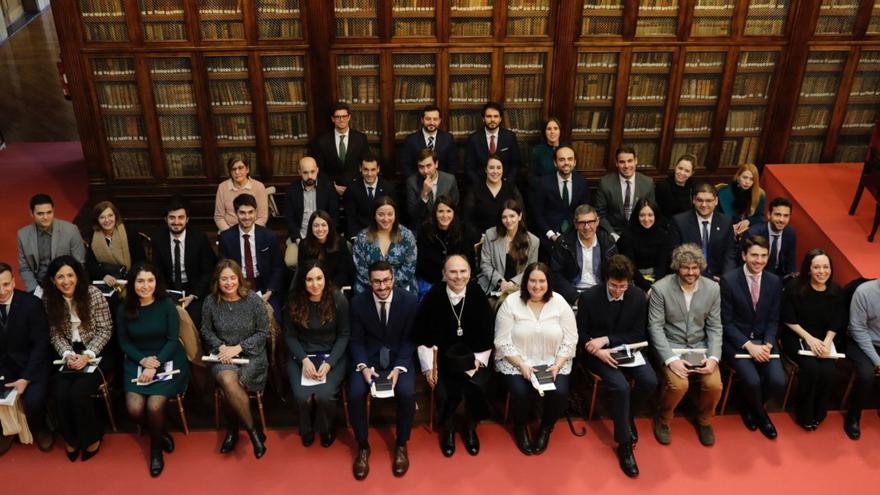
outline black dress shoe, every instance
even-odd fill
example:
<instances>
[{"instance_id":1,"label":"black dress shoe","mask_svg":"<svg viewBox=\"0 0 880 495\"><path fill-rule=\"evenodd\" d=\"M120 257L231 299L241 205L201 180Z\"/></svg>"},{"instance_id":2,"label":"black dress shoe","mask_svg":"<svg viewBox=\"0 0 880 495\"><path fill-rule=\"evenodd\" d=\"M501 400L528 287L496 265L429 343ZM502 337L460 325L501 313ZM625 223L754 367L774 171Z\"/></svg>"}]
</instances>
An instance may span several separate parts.
<instances>
[{"instance_id":1,"label":"black dress shoe","mask_svg":"<svg viewBox=\"0 0 880 495\"><path fill-rule=\"evenodd\" d=\"M450 457L454 454L455 450L455 435L453 430L445 430L440 433L439 439L440 445L440 449L442 453L445 457Z\"/></svg>"},{"instance_id":2,"label":"black dress shoe","mask_svg":"<svg viewBox=\"0 0 880 495\"><path fill-rule=\"evenodd\" d=\"M526 455L531 455L533 452L530 439L529 438L528 429L524 426L520 427L515 427L514 432L514 438L517 446L522 453Z\"/></svg>"},{"instance_id":3,"label":"black dress shoe","mask_svg":"<svg viewBox=\"0 0 880 495\"><path fill-rule=\"evenodd\" d=\"M762 434L767 438L772 440L777 438L778 434L776 429L766 412L761 419L760 423L759 428Z\"/></svg>"},{"instance_id":4,"label":"black dress shoe","mask_svg":"<svg viewBox=\"0 0 880 495\"><path fill-rule=\"evenodd\" d=\"M856 416L847 415L844 422L844 430L847 436L852 440L858 440L860 437L860 418Z\"/></svg>"},{"instance_id":5,"label":"black dress shoe","mask_svg":"<svg viewBox=\"0 0 880 495\"><path fill-rule=\"evenodd\" d=\"M54 443L54 435L49 431L44 429L36 433L36 442L38 447L40 451L45 452L51 451Z\"/></svg>"},{"instance_id":6,"label":"black dress shoe","mask_svg":"<svg viewBox=\"0 0 880 495\"><path fill-rule=\"evenodd\" d=\"M535 455L538 455L544 452L548 446L550 433L552 432L552 427L541 426L536 436L534 441L532 450Z\"/></svg>"},{"instance_id":7,"label":"black dress shoe","mask_svg":"<svg viewBox=\"0 0 880 495\"><path fill-rule=\"evenodd\" d=\"M168 433L164 433L161 438L161 449L166 453L172 453L175 448L175 444L172 436Z\"/></svg>"},{"instance_id":8,"label":"black dress shoe","mask_svg":"<svg viewBox=\"0 0 880 495\"><path fill-rule=\"evenodd\" d=\"M392 472L395 477L401 477L405 475L408 470L410 463L406 446L402 446L398 445L395 450L395 454L392 466Z\"/></svg>"},{"instance_id":9,"label":"black dress shoe","mask_svg":"<svg viewBox=\"0 0 880 495\"><path fill-rule=\"evenodd\" d=\"M70 462L75 462L79 456L80 452L79 448L72 451L66 450L65 449L65 453Z\"/></svg>"},{"instance_id":10,"label":"black dress shoe","mask_svg":"<svg viewBox=\"0 0 880 495\"><path fill-rule=\"evenodd\" d=\"M238 439L238 430L227 430L226 436L225 436L220 448L220 453L225 454L229 453L233 451L237 443Z\"/></svg>"},{"instance_id":11,"label":"black dress shoe","mask_svg":"<svg viewBox=\"0 0 880 495\"><path fill-rule=\"evenodd\" d=\"M620 468L628 477L633 478L637 477L639 474L639 470L633 454L633 447L631 443L623 443L618 445L617 450L617 454Z\"/></svg>"},{"instance_id":12,"label":"black dress shoe","mask_svg":"<svg viewBox=\"0 0 880 495\"><path fill-rule=\"evenodd\" d=\"M638 431L635 423L634 419L630 419L630 427L631 437L633 445L633 449L634 448L636 443L638 443L639 437Z\"/></svg>"},{"instance_id":13,"label":"black dress shoe","mask_svg":"<svg viewBox=\"0 0 880 495\"><path fill-rule=\"evenodd\" d=\"M162 472L164 468L163 450L164 446L161 448L151 448L151 452L149 468L151 477L158 477Z\"/></svg>"},{"instance_id":14,"label":"black dress shoe","mask_svg":"<svg viewBox=\"0 0 880 495\"><path fill-rule=\"evenodd\" d=\"M462 432L463 440L467 453L472 456L476 456L479 452L480 446L479 439L476 433L475 429L469 429Z\"/></svg>"},{"instance_id":15,"label":"black dress shoe","mask_svg":"<svg viewBox=\"0 0 880 495\"><path fill-rule=\"evenodd\" d=\"M14 442L14 437L10 435L6 436L0 434L0 456L4 455L4 454L10 450Z\"/></svg>"},{"instance_id":16,"label":"black dress shoe","mask_svg":"<svg viewBox=\"0 0 880 495\"><path fill-rule=\"evenodd\" d=\"M267 449L264 443L265 435L261 432L255 429L248 430L248 435L252 444L253 448L254 455L256 459L260 459L266 453Z\"/></svg>"},{"instance_id":17,"label":"black dress shoe","mask_svg":"<svg viewBox=\"0 0 880 495\"><path fill-rule=\"evenodd\" d=\"M334 429L328 432L324 432L320 434L320 442L321 446L325 448L329 448L334 442L336 438L336 433Z\"/></svg>"},{"instance_id":18,"label":"black dress shoe","mask_svg":"<svg viewBox=\"0 0 880 495\"><path fill-rule=\"evenodd\" d=\"M97 455L100 449L101 445L99 442L98 445L94 450L90 451L86 450L82 450L81 459L83 461L87 461Z\"/></svg>"},{"instance_id":19,"label":"black dress shoe","mask_svg":"<svg viewBox=\"0 0 880 495\"><path fill-rule=\"evenodd\" d=\"M813 420L804 421L800 420L796 420L797 424L805 430L808 431L815 431L819 425Z\"/></svg>"},{"instance_id":20,"label":"black dress shoe","mask_svg":"<svg viewBox=\"0 0 880 495\"><path fill-rule=\"evenodd\" d=\"M368 459L371 451L367 448L359 448L356 455L353 465L353 475L356 480L362 480L366 478L369 472L369 466Z\"/></svg>"},{"instance_id":21,"label":"black dress shoe","mask_svg":"<svg viewBox=\"0 0 880 495\"><path fill-rule=\"evenodd\" d=\"M301 441L303 446L306 447L310 447L314 442L315 438L315 434L313 431L301 435Z\"/></svg>"},{"instance_id":22,"label":"black dress shoe","mask_svg":"<svg viewBox=\"0 0 880 495\"><path fill-rule=\"evenodd\" d=\"M741 412L741 417L744 424L749 431L754 431L758 429L758 423L754 415L748 408L744 408Z\"/></svg>"}]
</instances>

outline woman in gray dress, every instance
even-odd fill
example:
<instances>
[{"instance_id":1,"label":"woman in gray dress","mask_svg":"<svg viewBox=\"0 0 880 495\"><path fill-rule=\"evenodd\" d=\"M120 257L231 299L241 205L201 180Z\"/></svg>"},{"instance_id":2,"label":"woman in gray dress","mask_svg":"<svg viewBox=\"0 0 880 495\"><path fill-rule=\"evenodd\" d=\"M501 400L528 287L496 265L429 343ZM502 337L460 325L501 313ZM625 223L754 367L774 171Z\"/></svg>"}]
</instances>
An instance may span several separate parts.
<instances>
[{"instance_id":1,"label":"woman in gray dress","mask_svg":"<svg viewBox=\"0 0 880 495\"><path fill-rule=\"evenodd\" d=\"M265 385L269 365L265 347L269 331L268 313L261 298L249 289L240 267L235 261L227 259L219 261L214 270L210 296L204 301L201 332L205 347L219 358L219 362L211 365L210 370L223 393L227 411L228 430L220 449L221 453L230 453L237 443L239 423L244 426L252 443L255 457L260 459L266 452L264 433L255 428L248 397L249 392L261 391ZM245 364L233 364L232 358L243 358L249 361Z\"/></svg>"}]
</instances>

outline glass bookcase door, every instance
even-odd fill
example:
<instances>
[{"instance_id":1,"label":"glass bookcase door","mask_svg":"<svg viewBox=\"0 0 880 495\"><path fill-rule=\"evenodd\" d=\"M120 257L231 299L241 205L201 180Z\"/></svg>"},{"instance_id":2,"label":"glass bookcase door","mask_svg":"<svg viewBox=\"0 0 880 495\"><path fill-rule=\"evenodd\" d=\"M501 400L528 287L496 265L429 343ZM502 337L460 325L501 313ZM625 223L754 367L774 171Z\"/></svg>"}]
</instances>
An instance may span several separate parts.
<instances>
[{"instance_id":1,"label":"glass bookcase door","mask_svg":"<svg viewBox=\"0 0 880 495\"><path fill-rule=\"evenodd\" d=\"M880 34L880 1L875 0L869 21L869 24L866 33L870 35L875 35Z\"/></svg>"},{"instance_id":2,"label":"glass bookcase door","mask_svg":"<svg viewBox=\"0 0 880 495\"><path fill-rule=\"evenodd\" d=\"M815 30L815 34L820 35L845 35L853 33L860 1L858 0L822 0L820 7L820 11Z\"/></svg>"},{"instance_id":3,"label":"glass bookcase door","mask_svg":"<svg viewBox=\"0 0 880 495\"><path fill-rule=\"evenodd\" d=\"M693 20L691 26L691 36L696 37L728 37L731 33L731 27L734 15L734 9L736 4L736 0L696 0L694 7Z\"/></svg>"},{"instance_id":4,"label":"glass bookcase door","mask_svg":"<svg viewBox=\"0 0 880 495\"><path fill-rule=\"evenodd\" d=\"M623 0L584 0L582 15L581 30L581 36L585 37L600 36L621 36L623 31L623 18L624 4Z\"/></svg>"},{"instance_id":5,"label":"glass bookcase door","mask_svg":"<svg viewBox=\"0 0 880 495\"><path fill-rule=\"evenodd\" d=\"M572 132L572 144L576 153L579 170L604 170L606 166L607 148L610 136L617 78L619 52L579 52L575 85L574 118Z\"/></svg>"},{"instance_id":6,"label":"glass bookcase door","mask_svg":"<svg viewBox=\"0 0 880 495\"><path fill-rule=\"evenodd\" d=\"M248 163L252 175L259 175L259 167L257 161L256 142L250 74L247 55L230 55L226 56L209 56L205 58L212 122L217 149L218 163L218 177L228 176L226 165L229 160L234 158L244 160Z\"/></svg>"},{"instance_id":7,"label":"glass bookcase door","mask_svg":"<svg viewBox=\"0 0 880 495\"><path fill-rule=\"evenodd\" d=\"M392 36L397 37L436 37L436 3L432 0L392 0Z\"/></svg>"},{"instance_id":8,"label":"glass bookcase door","mask_svg":"<svg viewBox=\"0 0 880 495\"><path fill-rule=\"evenodd\" d=\"M337 99L349 103L351 107L351 115L350 126L366 134L369 142L375 144L380 141L382 134L380 111L381 96L379 79L380 65L380 54L372 54L336 54L336 65Z\"/></svg>"},{"instance_id":9,"label":"glass bookcase door","mask_svg":"<svg viewBox=\"0 0 880 495\"><path fill-rule=\"evenodd\" d=\"M134 59L130 57L114 57L112 58L95 58L91 60L91 68L99 110L103 125L107 148L114 177L119 178L145 178L151 176L150 159L146 135L142 104L137 86Z\"/></svg>"},{"instance_id":10,"label":"glass bookcase door","mask_svg":"<svg viewBox=\"0 0 880 495\"><path fill-rule=\"evenodd\" d=\"M205 177L202 150L203 143L193 83L192 64L191 59L187 57L149 58L148 63L156 114L159 125L162 153L167 175L170 178Z\"/></svg>"},{"instance_id":11,"label":"glass bookcase door","mask_svg":"<svg viewBox=\"0 0 880 495\"><path fill-rule=\"evenodd\" d=\"M492 72L492 52L450 52L449 57L449 107L450 111L449 132L456 138L464 137L483 126L480 111L483 105L490 100Z\"/></svg>"},{"instance_id":12,"label":"glass bookcase door","mask_svg":"<svg viewBox=\"0 0 880 495\"><path fill-rule=\"evenodd\" d=\"M449 16L450 32L451 37L494 37L494 32L493 12L494 10L494 0L449 0L450 10Z\"/></svg>"},{"instance_id":13,"label":"glass bookcase door","mask_svg":"<svg viewBox=\"0 0 880 495\"><path fill-rule=\"evenodd\" d=\"M261 40L273 40L277 39L290 40L303 40L303 30L301 18L301 0L256 0L258 35Z\"/></svg>"},{"instance_id":14,"label":"glass bookcase door","mask_svg":"<svg viewBox=\"0 0 880 495\"><path fill-rule=\"evenodd\" d=\"M183 3L179 0L139 0L140 14L143 27L144 39L149 42L176 41L184 41L188 39L184 8Z\"/></svg>"},{"instance_id":15,"label":"glass bookcase door","mask_svg":"<svg viewBox=\"0 0 880 495\"><path fill-rule=\"evenodd\" d=\"M811 51L808 57L805 73L800 91L798 103L786 154L786 163L804 163L819 162L841 79L841 75L845 66L849 52L843 51Z\"/></svg>"},{"instance_id":16,"label":"glass bookcase door","mask_svg":"<svg viewBox=\"0 0 880 495\"><path fill-rule=\"evenodd\" d=\"M638 16L635 33L637 37L673 37L677 35L678 21L678 14L679 4L678 0L639 0Z\"/></svg>"},{"instance_id":17,"label":"glass bookcase door","mask_svg":"<svg viewBox=\"0 0 880 495\"><path fill-rule=\"evenodd\" d=\"M744 30L744 34L748 36L780 36L784 34L789 13L789 6L790 0L750 0L748 8Z\"/></svg>"},{"instance_id":18,"label":"glass bookcase door","mask_svg":"<svg viewBox=\"0 0 880 495\"><path fill-rule=\"evenodd\" d=\"M551 19L550 4L550 0L508 0L507 7L507 37L544 37L549 35L549 24Z\"/></svg>"},{"instance_id":19,"label":"glass bookcase door","mask_svg":"<svg viewBox=\"0 0 880 495\"><path fill-rule=\"evenodd\" d=\"M367 38L378 37L379 32L378 25L378 0L334 0L335 34L337 38Z\"/></svg>"},{"instance_id":20,"label":"glass bookcase door","mask_svg":"<svg viewBox=\"0 0 880 495\"><path fill-rule=\"evenodd\" d=\"M534 143L541 139L545 90L546 70L549 70L547 52L521 52L505 51L504 56L504 126L516 133L521 151L521 156L529 156L528 144Z\"/></svg>"},{"instance_id":21,"label":"glass bookcase door","mask_svg":"<svg viewBox=\"0 0 880 495\"><path fill-rule=\"evenodd\" d=\"M422 110L427 105L436 104L436 53L394 53L392 57L392 68L394 75L394 134L395 140L402 140L409 134L419 129Z\"/></svg>"},{"instance_id":22,"label":"glass bookcase door","mask_svg":"<svg viewBox=\"0 0 880 495\"><path fill-rule=\"evenodd\" d=\"M298 160L307 154L306 149L309 131L308 123L307 94L305 75L305 57L301 54L265 55L260 58L264 83L265 101L268 118L268 128L272 168L274 175L285 176L298 175Z\"/></svg>"},{"instance_id":23,"label":"glass bookcase door","mask_svg":"<svg viewBox=\"0 0 880 495\"><path fill-rule=\"evenodd\" d=\"M244 39L244 30L242 6L242 0L199 0L198 5L199 22L201 39L209 41L216 40L239 40ZM255 167L251 166L252 172Z\"/></svg>"},{"instance_id":24,"label":"glass bookcase door","mask_svg":"<svg viewBox=\"0 0 880 495\"><path fill-rule=\"evenodd\" d=\"M733 167L743 163L757 163L758 155L766 109L769 105L774 75L780 54L775 51L744 51L740 53L732 88L730 106L725 127L725 131L719 163L719 167Z\"/></svg>"},{"instance_id":25,"label":"glass bookcase door","mask_svg":"<svg viewBox=\"0 0 880 495\"><path fill-rule=\"evenodd\" d=\"M685 63L679 98L678 112L676 116L671 155L670 159L674 160L686 153L697 156L696 168L706 168L705 159L708 152L714 116L718 101L727 52L688 52L685 57Z\"/></svg>"},{"instance_id":26,"label":"glass bookcase door","mask_svg":"<svg viewBox=\"0 0 880 495\"><path fill-rule=\"evenodd\" d=\"M633 146L637 152L639 168L658 168L659 150L666 107L672 64L672 52L634 52L631 67L629 79L623 133L624 142Z\"/></svg>"},{"instance_id":27,"label":"glass bookcase door","mask_svg":"<svg viewBox=\"0 0 880 495\"><path fill-rule=\"evenodd\" d=\"M880 50L862 50L850 91L846 110L834 154L834 162L863 162L868 145L873 125L880 119Z\"/></svg>"},{"instance_id":28,"label":"glass bookcase door","mask_svg":"<svg viewBox=\"0 0 880 495\"><path fill-rule=\"evenodd\" d=\"M126 14L123 0L79 0L81 16L84 30L85 41L89 43L96 42L129 42L126 19Z\"/></svg>"}]
</instances>

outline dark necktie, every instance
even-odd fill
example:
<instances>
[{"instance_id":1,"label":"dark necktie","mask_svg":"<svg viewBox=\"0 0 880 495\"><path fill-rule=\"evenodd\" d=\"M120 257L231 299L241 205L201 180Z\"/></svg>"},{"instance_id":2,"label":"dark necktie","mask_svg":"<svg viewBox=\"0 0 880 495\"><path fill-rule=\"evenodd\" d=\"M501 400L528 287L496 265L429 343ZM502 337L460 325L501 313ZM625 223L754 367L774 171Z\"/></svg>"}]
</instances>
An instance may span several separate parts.
<instances>
[{"instance_id":1,"label":"dark necktie","mask_svg":"<svg viewBox=\"0 0 880 495\"><path fill-rule=\"evenodd\" d=\"M490 137L489 148L489 153L493 155L496 151L496 140L495 142L496 137L493 133Z\"/></svg>"},{"instance_id":2,"label":"dark necktie","mask_svg":"<svg viewBox=\"0 0 880 495\"><path fill-rule=\"evenodd\" d=\"M386 306L387 302L385 301L380 301L380 321L382 325L382 326L387 328L387 310Z\"/></svg>"},{"instance_id":3,"label":"dark necktie","mask_svg":"<svg viewBox=\"0 0 880 495\"><path fill-rule=\"evenodd\" d=\"M771 270L775 271L778 266L778 262L777 245L779 237L779 234L771 234L770 251L770 262Z\"/></svg>"},{"instance_id":4,"label":"dark necktie","mask_svg":"<svg viewBox=\"0 0 880 495\"><path fill-rule=\"evenodd\" d=\"M180 290L182 283L181 251L180 240L178 239L174 239L175 246L174 247L174 264L173 268L174 272L174 287L176 290Z\"/></svg>"},{"instance_id":5,"label":"dark necktie","mask_svg":"<svg viewBox=\"0 0 880 495\"><path fill-rule=\"evenodd\" d=\"M624 196L625 194L623 205L624 215L625 219L629 220L631 213L632 209L631 188L631 184L629 180L625 180L626 185L625 190Z\"/></svg>"},{"instance_id":6,"label":"dark necktie","mask_svg":"<svg viewBox=\"0 0 880 495\"><path fill-rule=\"evenodd\" d=\"M5 327L7 323L8 314L7 311L7 305L5 304L0 304L0 324L1 324Z\"/></svg>"},{"instance_id":7,"label":"dark necktie","mask_svg":"<svg viewBox=\"0 0 880 495\"><path fill-rule=\"evenodd\" d=\"M568 185L569 180L563 180L562 196L561 194L562 201L566 208L570 205L570 197ZM564 218L560 227L561 232L564 233L568 231L570 227L570 223L568 219L568 215L566 213L566 218Z\"/></svg>"},{"instance_id":8,"label":"dark necktie","mask_svg":"<svg viewBox=\"0 0 880 495\"><path fill-rule=\"evenodd\" d=\"M340 161L345 162L347 152L347 148L345 142L345 135L340 135L339 140L338 154Z\"/></svg>"},{"instance_id":9,"label":"dark necktie","mask_svg":"<svg viewBox=\"0 0 880 495\"><path fill-rule=\"evenodd\" d=\"M244 240L244 248L245 270L245 276L248 281L253 282L255 278L254 272L253 257L249 240L250 236L249 234L243 234L242 236Z\"/></svg>"},{"instance_id":10,"label":"dark necktie","mask_svg":"<svg viewBox=\"0 0 880 495\"><path fill-rule=\"evenodd\" d=\"M434 149L434 136L429 136L427 142L427 149L432 150Z\"/></svg>"},{"instance_id":11,"label":"dark necktie","mask_svg":"<svg viewBox=\"0 0 880 495\"><path fill-rule=\"evenodd\" d=\"M371 200L375 199L374 198L374 188L370 186L367 187L368 193L368 198Z\"/></svg>"},{"instance_id":12,"label":"dark necktie","mask_svg":"<svg viewBox=\"0 0 880 495\"><path fill-rule=\"evenodd\" d=\"M709 239L709 221L703 219L702 224L703 228L702 239L702 249L705 259L708 263Z\"/></svg>"}]
</instances>

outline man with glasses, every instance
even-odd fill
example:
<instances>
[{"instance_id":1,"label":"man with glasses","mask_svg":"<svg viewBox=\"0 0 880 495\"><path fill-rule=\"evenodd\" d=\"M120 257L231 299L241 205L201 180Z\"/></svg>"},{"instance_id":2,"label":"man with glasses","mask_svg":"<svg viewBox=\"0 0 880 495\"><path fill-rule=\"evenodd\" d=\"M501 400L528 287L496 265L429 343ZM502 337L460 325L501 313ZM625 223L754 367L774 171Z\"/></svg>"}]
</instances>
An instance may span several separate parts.
<instances>
[{"instance_id":1,"label":"man with glasses","mask_svg":"<svg viewBox=\"0 0 880 495\"><path fill-rule=\"evenodd\" d=\"M415 381L414 356L416 348L413 336L413 325L418 305L418 298L403 289L394 287L394 277L391 265L385 261L377 261L370 266L368 274L371 290L356 295L350 303L350 351L354 371L349 379L348 405L352 425L357 443L357 450L353 466L354 479L363 480L368 476L370 448L368 441L368 421L366 407L366 397L371 391L371 385L389 381L397 402L396 425L396 445L391 472L398 477L402 476L408 471L409 461L406 445L409 439L415 411Z\"/></svg>"},{"instance_id":2,"label":"man with glasses","mask_svg":"<svg viewBox=\"0 0 880 495\"><path fill-rule=\"evenodd\" d=\"M576 208L573 217L575 229L558 236L551 250L550 266L554 289L571 304L575 302L579 293L604 281L603 265L604 261L617 253L617 247L611 235L599 226L599 216L595 209L586 203Z\"/></svg>"},{"instance_id":3,"label":"man with glasses","mask_svg":"<svg viewBox=\"0 0 880 495\"><path fill-rule=\"evenodd\" d=\"M322 173L333 182L337 194L341 196L345 191L348 185L357 175L363 153L368 149L366 134L350 128L351 114L350 106L345 102L340 101L333 105L331 117L334 126L334 130L320 136L312 143L310 155L315 158Z\"/></svg>"},{"instance_id":4,"label":"man with glasses","mask_svg":"<svg viewBox=\"0 0 880 495\"><path fill-rule=\"evenodd\" d=\"M703 183L696 187L693 201L694 209L679 214L673 217L672 222L673 229L676 240L675 245L690 243L700 246L705 260L703 275L711 278L717 282L723 274L733 270L736 266L736 242L734 236L731 218L714 210L718 203L717 191L711 184Z\"/></svg>"}]
</instances>

